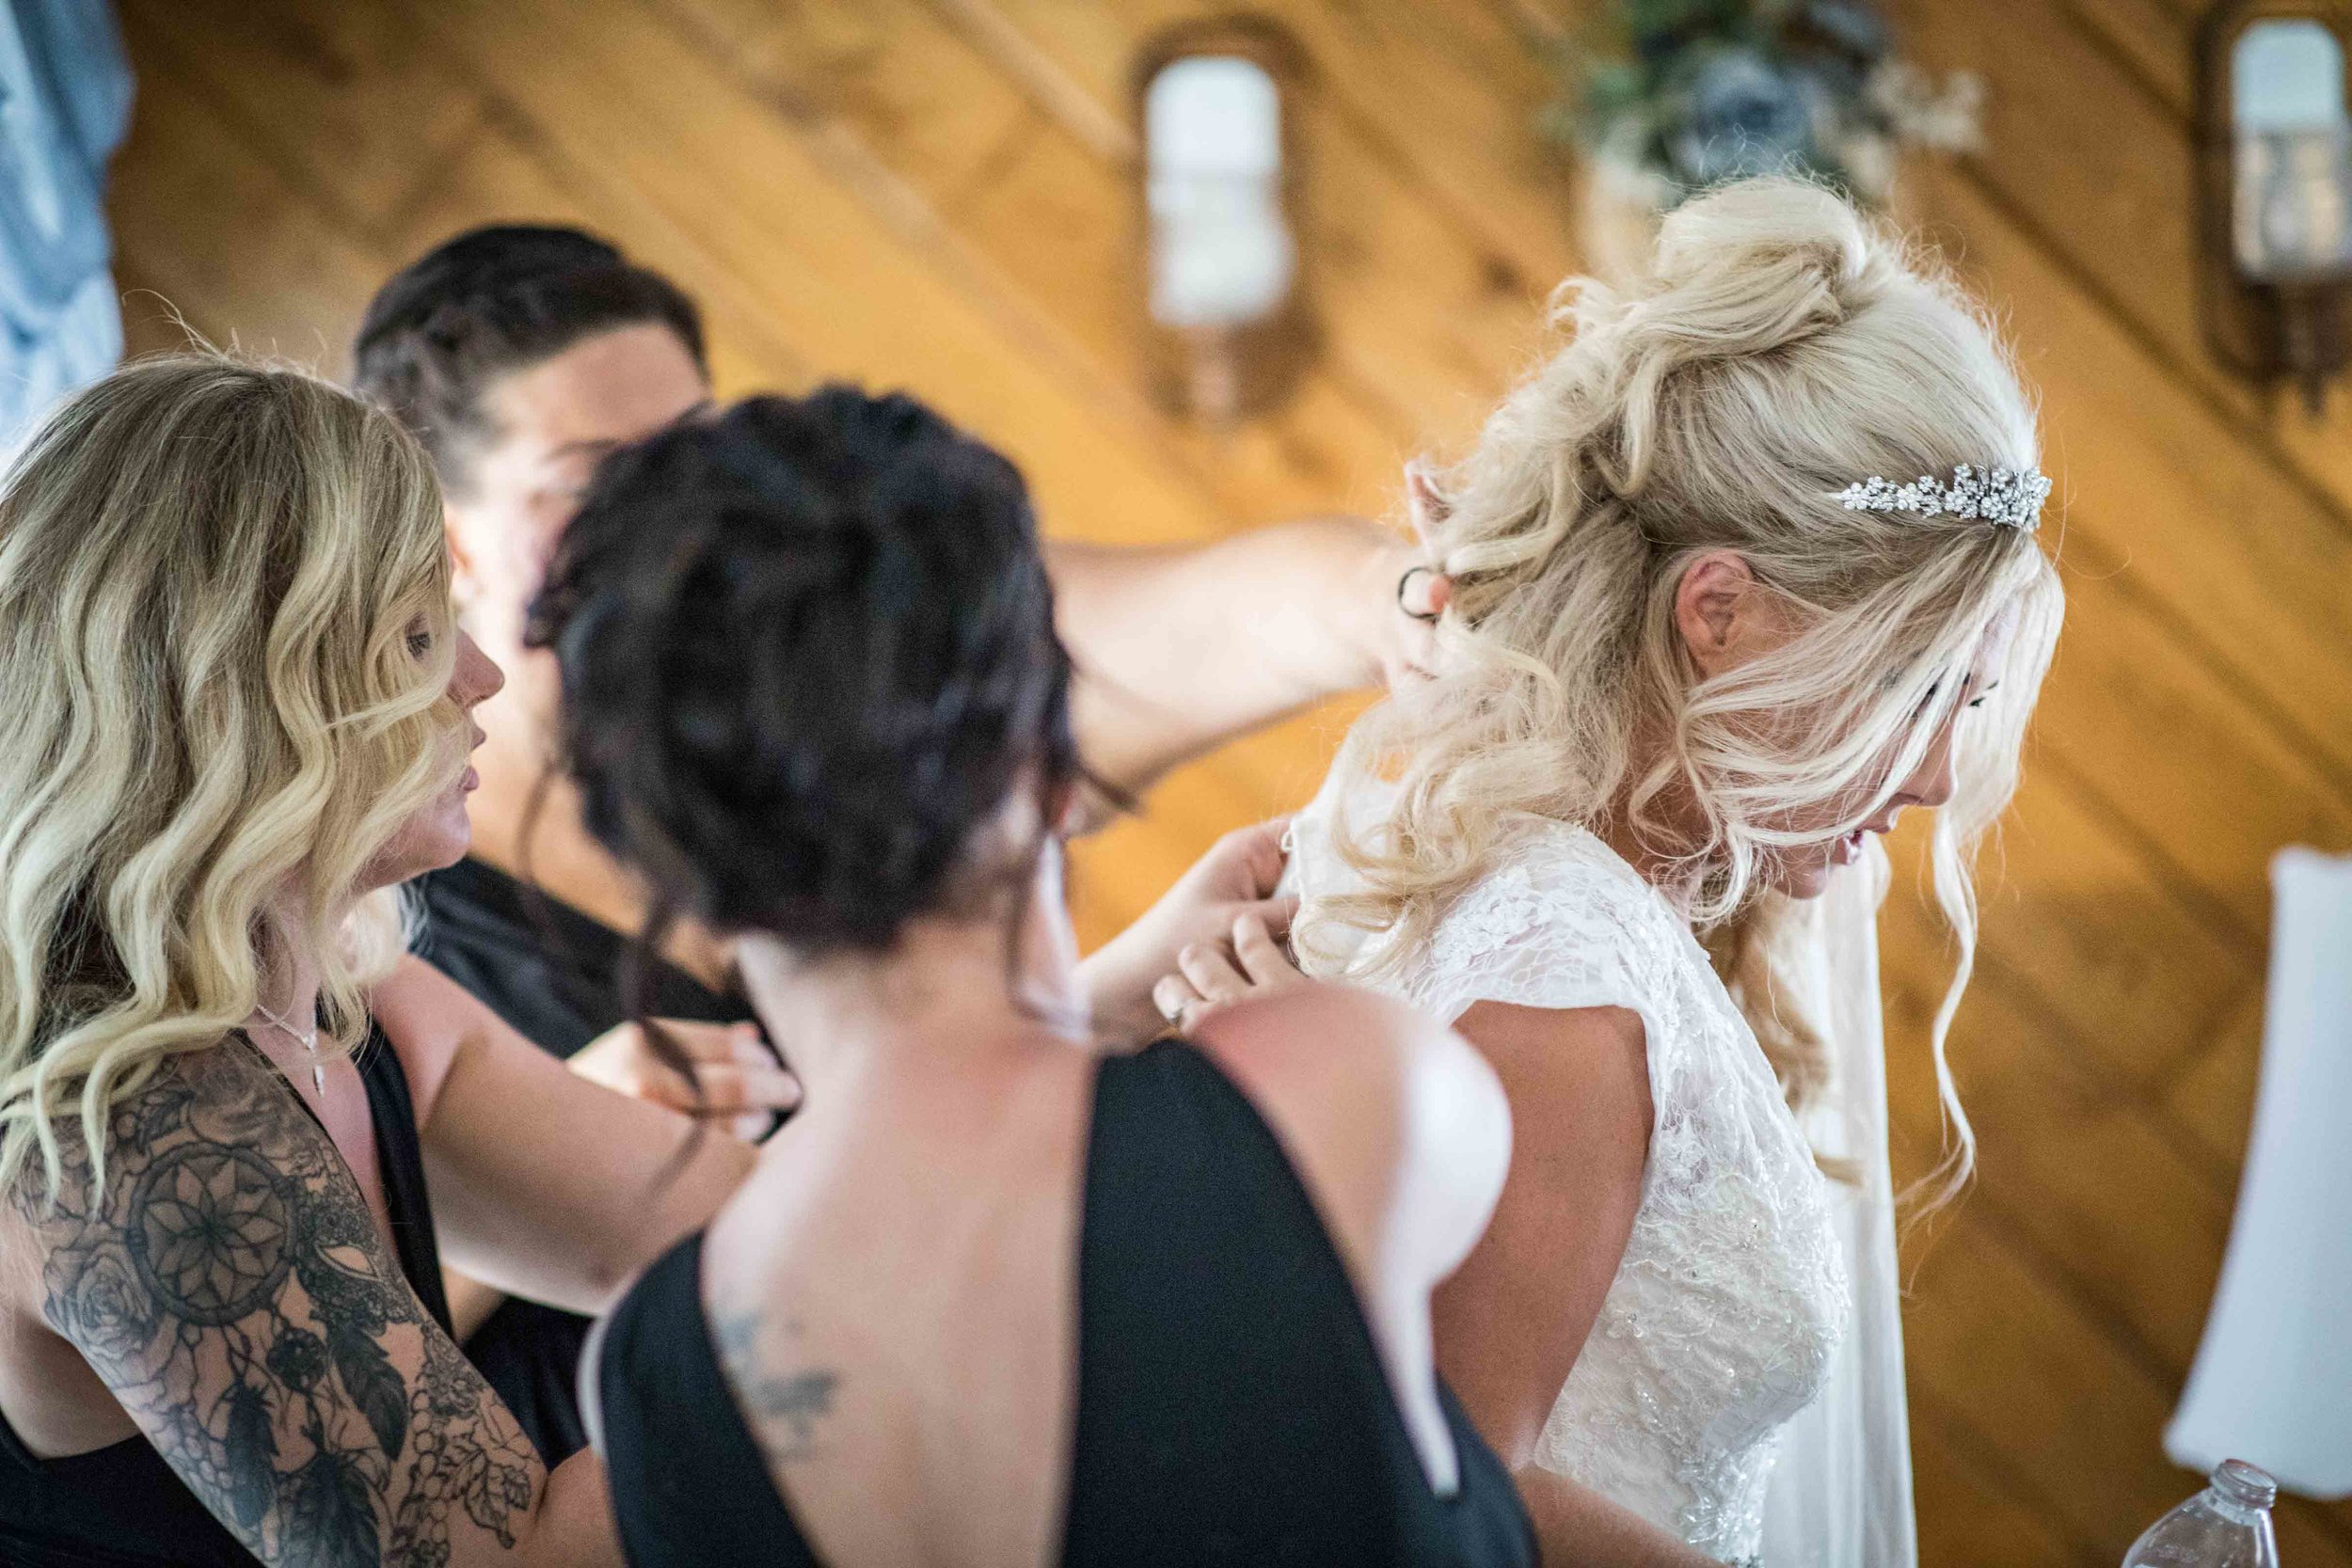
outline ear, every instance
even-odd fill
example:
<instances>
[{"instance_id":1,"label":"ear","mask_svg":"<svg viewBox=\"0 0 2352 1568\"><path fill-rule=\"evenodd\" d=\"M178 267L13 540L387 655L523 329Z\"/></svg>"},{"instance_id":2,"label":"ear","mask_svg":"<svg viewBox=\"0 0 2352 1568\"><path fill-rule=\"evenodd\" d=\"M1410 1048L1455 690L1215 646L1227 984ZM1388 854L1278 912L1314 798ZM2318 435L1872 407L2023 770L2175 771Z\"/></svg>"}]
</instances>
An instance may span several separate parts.
<instances>
[{"instance_id":1,"label":"ear","mask_svg":"<svg viewBox=\"0 0 2352 1568\"><path fill-rule=\"evenodd\" d=\"M476 586L475 566L466 540L466 535L455 509L445 502L444 513L445 540L452 564L453 595L461 607L469 601Z\"/></svg>"},{"instance_id":2,"label":"ear","mask_svg":"<svg viewBox=\"0 0 2352 1568\"><path fill-rule=\"evenodd\" d=\"M1054 835L1065 839L1081 835L1095 825L1085 789L1075 781L1054 786L1042 803L1043 820L1050 825Z\"/></svg>"},{"instance_id":3,"label":"ear","mask_svg":"<svg viewBox=\"0 0 2352 1568\"><path fill-rule=\"evenodd\" d=\"M1408 520L1416 542L1430 560L1439 559L1433 535L1450 514L1451 505L1438 490L1427 470L1418 459L1405 465Z\"/></svg>"},{"instance_id":4,"label":"ear","mask_svg":"<svg viewBox=\"0 0 2352 1568\"><path fill-rule=\"evenodd\" d=\"M1752 652L1762 598L1753 569L1742 556L1732 550L1713 550L1697 557L1685 570L1677 589L1675 610L1677 628L1692 659L1704 677L1712 678L1740 664Z\"/></svg>"}]
</instances>

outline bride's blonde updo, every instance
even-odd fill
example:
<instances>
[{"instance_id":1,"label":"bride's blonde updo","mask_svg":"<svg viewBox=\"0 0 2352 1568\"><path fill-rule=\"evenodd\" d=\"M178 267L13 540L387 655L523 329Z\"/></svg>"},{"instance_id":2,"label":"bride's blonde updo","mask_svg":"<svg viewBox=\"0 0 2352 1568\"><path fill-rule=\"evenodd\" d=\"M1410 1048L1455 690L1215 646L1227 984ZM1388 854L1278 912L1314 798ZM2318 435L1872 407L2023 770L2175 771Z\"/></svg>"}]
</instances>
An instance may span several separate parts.
<instances>
[{"instance_id":1,"label":"bride's blonde updo","mask_svg":"<svg viewBox=\"0 0 2352 1568\"><path fill-rule=\"evenodd\" d=\"M1382 824L1339 822L1336 844L1369 888L1321 905L1302 934L1311 963L1321 920L1399 933L1372 951L1401 957L1482 874L1522 813L1635 838L1672 868L1665 891L1719 939L1719 955L1794 1100L1820 1081L1820 1044L1759 974L1773 852L1861 828L1925 760L1990 625L2015 617L1996 689L1956 732L1957 794L1934 824L1935 888L1960 946L1959 967L1933 1033L1941 1081L1944 1038L1972 963L1975 926L1969 851L2012 794L2023 734L2058 631L2063 595L2033 532L1972 517L1848 510L1839 495L1858 480L2039 467L2035 411L1994 332L1975 302L1825 189L1777 178L1738 183L1689 203L1665 219L1649 274L1620 293L1587 279L1565 285L1557 316L1572 337L1494 412L1472 453L1438 482L1451 505L1435 539L1455 593L1438 633L1440 675L1376 708L1351 735L1339 767L1402 784ZM1720 548L1740 554L1799 630L1788 646L1711 679L1701 676L1676 626L1675 594L1688 562ZM1954 1165L1964 1172L1970 1145L1962 1120Z\"/></svg>"}]
</instances>

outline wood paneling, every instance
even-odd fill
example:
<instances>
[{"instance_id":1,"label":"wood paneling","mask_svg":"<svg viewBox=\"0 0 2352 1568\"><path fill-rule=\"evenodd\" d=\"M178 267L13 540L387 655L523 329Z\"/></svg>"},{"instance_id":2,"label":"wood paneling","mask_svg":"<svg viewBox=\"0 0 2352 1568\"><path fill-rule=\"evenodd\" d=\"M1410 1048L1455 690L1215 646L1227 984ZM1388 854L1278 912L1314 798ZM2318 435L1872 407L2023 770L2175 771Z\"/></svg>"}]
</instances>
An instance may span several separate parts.
<instances>
[{"instance_id":1,"label":"wood paneling","mask_svg":"<svg viewBox=\"0 0 2352 1568\"><path fill-rule=\"evenodd\" d=\"M384 274L459 227L497 218L580 222L609 233L704 300L723 392L847 376L913 388L1019 459L1055 531L1104 539L1176 541L1317 509L1387 510L1405 455L1456 446L1541 345L1543 297L1576 264L1568 179L1533 130L1549 87L1535 47L1577 20L1579 0L1260 0L1307 49L1308 261L1327 348L1289 405L1243 430L1212 436L1166 418L1141 395L1134 347L1134 175L1127 65L1151 30L1224 7L1187 0L120 0L142 86L113 201L135 346L175 341L165 301L205 335L341 367L358 309ZM2254 1086L2270 854L2290 841L2352 847L2352 412L2340 396L2317 422L2237 385L2202 353L2192 310L2187 120L2192 0L1899 0L1912 50L1930 65L1977 70L1992 89L1982 154L1912 172L1904 211L2000 312L2043 397L2052 472L2059 479L2071 620L2014 819L1985 868L1986 935L1952 1053L1982 1138L1978 1189L1910 1243L1913 1399L1925 1561L1933 1564L2110 1563L2147 1519L2193 1487L2158 1447L2219 1262ZM1302 800L1352 709L1341 704L1185 769L1078 858L1083 923L1097 937L1143 906L1218 830ZM1923 1034L1950 964L1940 931L1905 876L1886 917L1885 962L1899 1159L1923 1170L1940 1138ZM2280 1517L2290 1561L2352 1567L2352 1515L2296 1505Z\"/></svg>"}]
</instances>

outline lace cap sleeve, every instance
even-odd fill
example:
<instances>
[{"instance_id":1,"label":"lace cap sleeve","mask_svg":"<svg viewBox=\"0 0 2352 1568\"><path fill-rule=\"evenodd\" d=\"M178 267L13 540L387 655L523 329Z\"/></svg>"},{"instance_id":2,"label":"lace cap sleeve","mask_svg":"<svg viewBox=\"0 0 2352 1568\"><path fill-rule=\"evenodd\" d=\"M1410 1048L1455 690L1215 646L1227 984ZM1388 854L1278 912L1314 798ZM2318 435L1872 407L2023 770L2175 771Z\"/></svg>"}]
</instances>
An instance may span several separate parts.
<instances>
[{"instance_id":1,"label":"lace cap sleeve","mask_svg":"<svg viewBox=\"0 0 2352 1568\"><path fill-rule=\"evenodd\" d=\"M1673 1037L1675 944L1692 941L1652 889L1592 834L1562 824L1545 824L1502 859L1497 869L1458 899L1431 935L1424 1001L1451 1020L1480 1000L1547 1009L1621 1007L1644 1016L1654 1069L1659 1043Z\"/></svg>"}]
</instances>

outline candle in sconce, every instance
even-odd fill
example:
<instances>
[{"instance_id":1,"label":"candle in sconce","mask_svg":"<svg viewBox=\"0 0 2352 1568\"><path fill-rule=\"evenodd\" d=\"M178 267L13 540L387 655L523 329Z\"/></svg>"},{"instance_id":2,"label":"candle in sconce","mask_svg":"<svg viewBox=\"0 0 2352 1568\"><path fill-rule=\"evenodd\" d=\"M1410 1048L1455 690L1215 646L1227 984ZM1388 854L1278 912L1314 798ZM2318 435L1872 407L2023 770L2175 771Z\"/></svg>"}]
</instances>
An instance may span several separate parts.
<instances>
[{"instance_id":1,"label":"candle in sconce","mask_svg":"<svg viewBox=\"0 0 2352 1568\"><path fill-rule=\"evenodd\" d=\"M2280 19L2256 22L2239 38L2232 60L2236 172L2232 235L2236 262L2247 278L2265 283L2294 283L2315 274L2331 274L2352 262L2352 121L2346 115L2344 53L2331 33L2309 20Z\"/></svg>"},{"instance_id":2,"label":"candle in sconce","mask_svg":"<svg viewBox=\"0 0 2352 1568\"><path fill-rule=\"evenodd\" d=\"M1270 407L1293 386L1311 346L1312 331L1305 297L1305 257L1297 216L1299 185L1292 84L1296 80L1295 45L1270 24L1244 20L1185 26L1164 35L1146 50L1137 76L1137 115L1142 152L1144 327L1148 375L1156 399L1172 410L1212 424L1229 423Z\"/></svg>"}]
</instances>

